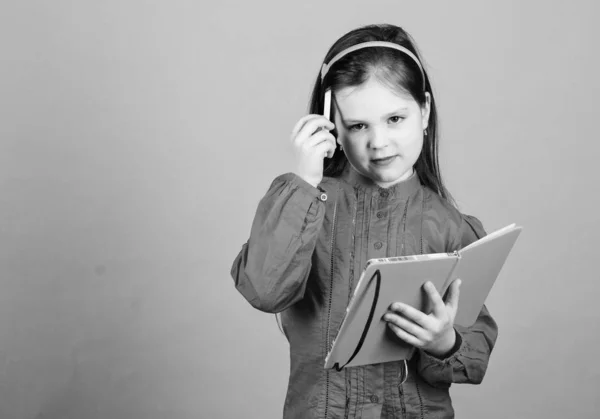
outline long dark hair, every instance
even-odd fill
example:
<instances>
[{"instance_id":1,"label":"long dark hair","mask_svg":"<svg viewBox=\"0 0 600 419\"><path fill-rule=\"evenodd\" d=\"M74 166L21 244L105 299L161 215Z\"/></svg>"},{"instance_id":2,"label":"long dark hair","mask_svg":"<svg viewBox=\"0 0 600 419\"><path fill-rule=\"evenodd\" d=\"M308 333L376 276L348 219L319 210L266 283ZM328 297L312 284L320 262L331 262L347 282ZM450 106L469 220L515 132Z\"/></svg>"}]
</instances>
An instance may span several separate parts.
<instances>
[{"instance_id":1,"label":"long dark hair","mask_svg":"<svg viewBox=\"0 0 600 419\"><path fill-rule=\"evenodd\" d=\"M382 78L392 88L410 94L422 108L426 103L425 91L430 93L430 112L428 126L424 135L422 151L415 164L415 170L422 185L428 187L450 203L455 206L453 198L445 187L439 169L437 130L438 126L436 104L427 72L423 68L425 86L418 66L406 53L385 47L369 47L350 53L332 65L322 83L319 74L314 85L309 107L309 113L322 114L325 89L331 88L334 93L341 88L358 86L366 82L372 73L377 69L377 76ZM380 24L366 26L350 31L335 42L325 56L324 62L328 63L335 55L347 48L360 43L372 41L385 41L398 44L410 50L422 62L414 41L406 31L396 25ZM339 177L348 163L347 156L337 148L332 158L324 158L324 176Z\"/></svg>"}]
</instances>

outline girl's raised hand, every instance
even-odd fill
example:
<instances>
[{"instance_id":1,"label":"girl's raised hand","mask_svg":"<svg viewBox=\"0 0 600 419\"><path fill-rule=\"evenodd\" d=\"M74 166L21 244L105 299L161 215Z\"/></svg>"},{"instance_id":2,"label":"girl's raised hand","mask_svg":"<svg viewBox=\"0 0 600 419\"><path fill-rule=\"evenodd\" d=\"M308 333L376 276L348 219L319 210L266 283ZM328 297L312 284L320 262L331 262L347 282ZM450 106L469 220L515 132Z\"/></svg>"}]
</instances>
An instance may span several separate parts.
<instances>
[{"instance_id":1,"label":"girl's raised hand","mask_svg":"<svg viewBox=\"0 0 600 419\"><path fill-rule=\"evenodd\" d=\"M321 181L323 177L323 159L327 156L332 157L336 147L335 137L329 131L334 128L334 124L321 115L309 114L300 119L295 126L291 135L291 140L294 152L296 163L295 173L310 184L316 187Z\"/></svg>"},{"instance_id":2,"label":"girl's raised hand","mask_svg":"<svg viewBox=\"0 0 600 419\"><path fill-rule=\"evenodd\" d=\"M459 296L460 279L456 279L451 285L445 303L434 285L429 281L424 284L424 288L432 304L432 310L431 314L426 314L404 303L396 302L392 304L389 311L383 317L393 332L402 340L418 348L425 350L433 355L441 358L451 351L457 341L453 325L458 306Z\"/></svg>"}]
</instances>

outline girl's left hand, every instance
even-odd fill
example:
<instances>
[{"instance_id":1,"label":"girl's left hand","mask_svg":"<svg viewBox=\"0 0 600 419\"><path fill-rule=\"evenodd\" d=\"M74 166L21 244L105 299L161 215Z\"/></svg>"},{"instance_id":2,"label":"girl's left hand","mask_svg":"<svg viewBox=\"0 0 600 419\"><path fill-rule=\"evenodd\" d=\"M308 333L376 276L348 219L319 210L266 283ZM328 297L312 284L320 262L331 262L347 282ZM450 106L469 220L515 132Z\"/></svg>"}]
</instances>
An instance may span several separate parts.
<instances>
[{"instance_id":1,"label":"girl's left hand","mask_svg":"<svg viewBox=\"0 0 600 419\"><path fill-rule=\"evenodd\" d=\"M460 279L456 279L451 285L445 303L433 284L429 281L424 284L424 288L432 304L432 310L431 314L426 314L404 303L396 302L391 305L391 310L383 316L383 320L387 321L390 328L400 339L418 348L425 350L435 356L442 357L452 350L456 342L456 337L453 325L457 310L459 298Z\"/></svg>"}]
</instances>

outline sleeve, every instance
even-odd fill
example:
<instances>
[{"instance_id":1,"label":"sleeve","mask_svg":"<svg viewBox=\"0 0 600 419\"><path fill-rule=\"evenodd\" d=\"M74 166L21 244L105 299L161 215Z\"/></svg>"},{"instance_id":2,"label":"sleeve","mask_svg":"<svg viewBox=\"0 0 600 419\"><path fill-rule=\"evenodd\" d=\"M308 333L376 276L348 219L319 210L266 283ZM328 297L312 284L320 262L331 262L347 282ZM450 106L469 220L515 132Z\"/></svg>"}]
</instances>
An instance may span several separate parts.
<instances>
[{"instance_id":1,"label":"sleeve","mask_svg":"<svg viewBox=\"0 0 600 419\"><path fill-rule=\"evenodd\" d=\"M426 382L435 387L449 387L451 383L463 383L478 384L482 382L488 365L489 359L497 338L498 330L497 324L491 316L486 306L484 305L475 323L467 328L458 325L454 326L457 340L455 346L444 359L438 358L423 350L418 350L417 371ZM461 248L486 235L481 223L477 218L467 215L462 215L459 236L455 248Z\"/></svg>"},{"instance_id":2,"label":"sleeve","mask_svg":"<svg viewBox=\"0 0 600 419\"><path fill-rule=\"evenodd\" d=\"M259 203L253 222L249 239L243 246L233 263L231 272L236 288L252 306L264 312L273 313L281 312L301 299L304 295L307 280L311 267L311 258L315 248L318 235L324 220L326 195L322 189L314 187L295 174L287 173L275 178L266 194Z\"/></svg>"}]
</instances>

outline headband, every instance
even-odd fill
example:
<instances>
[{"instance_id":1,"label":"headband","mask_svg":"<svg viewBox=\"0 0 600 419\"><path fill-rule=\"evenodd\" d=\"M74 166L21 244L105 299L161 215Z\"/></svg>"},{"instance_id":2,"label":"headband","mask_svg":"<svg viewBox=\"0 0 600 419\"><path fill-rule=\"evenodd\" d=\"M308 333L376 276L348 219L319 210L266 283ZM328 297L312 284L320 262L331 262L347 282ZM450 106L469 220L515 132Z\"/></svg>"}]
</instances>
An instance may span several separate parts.
<instances>
[{"instance_id":1,"label":"headband","mask_svg":"<svg viewBox=\"0 0 600 419\"><path fill-rule=\"evenodd\" d=\"M348 54L357 50L370 47L385 47L394 49L402 52L412 58L419 68L421 73L423 84L423 90L425 90L425 75L421 64L416 56L411 51L404 47L395 43L382 41L371 41L357 44L342 51L336 55L326 64L324 63L321 70L321 83L333 64Z\"/></svg>"}]
</instances>

